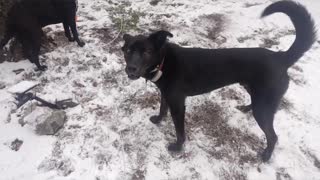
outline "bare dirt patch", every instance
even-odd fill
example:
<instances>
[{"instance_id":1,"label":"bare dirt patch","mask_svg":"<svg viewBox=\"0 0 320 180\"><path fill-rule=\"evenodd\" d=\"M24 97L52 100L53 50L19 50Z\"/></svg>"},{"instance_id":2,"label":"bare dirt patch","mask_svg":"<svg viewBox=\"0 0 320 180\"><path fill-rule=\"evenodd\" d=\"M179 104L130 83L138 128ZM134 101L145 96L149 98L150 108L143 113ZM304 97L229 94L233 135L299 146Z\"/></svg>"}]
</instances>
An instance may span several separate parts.
<instances>
[{"instance_id":1,"label":"bare dirt patch","mask_svg":"<svg viewBox=\"0 0 320 180\"><path fill-rule=\"evenodd\" d=\"M252 163L259 163L259 157L257 157L257 152L260 152L264 146L264 142L257 136L253 134L248 133L246 130L242 130L229 126L227 122L228 120L228 114L226 114L224 109L220 105L210 101L205 101L201 106L194 107L193 111L187 114L188 123L187 127L191 127L191 131L200 130L209 138L207 139L212 139L212 144L207 147L200 147L204 150L209 154L216 159L226 160L233 163L243 164Z\"/></svg>"},{"instance_id":2,"label":"bare dirt patch","mask_svg":"<svg viewBox=\"0 0 320 180\"><path fill-rule=\"evenodd\" d=\"M289 111L294 108L294 104L286 98L284 96L281 101L278 109L280 110L285 109L283 110Z\"/></svg>"},{"instance_id":3,"label":"bare dirt patch","mask_svg":"<svg viewBox=\"0 0 320 180\"><path fill-rule=\"evenodd\" d=\"M205 37L206 35L206 37L219 45L220 45L226 42L227 39L223 36L220 34L225 30L227 23L227 19L225 15L224 14L220 14L214 13L215 14L203 15L198 17L197 20L200 23L195 23L205 27L204 28L206 31Z\"/></svg>"},{"instance_id":4,"label":"bare dirt patch","mask_svg":"<svg viewBox=\"0 0 320 180\"><path fill-rule=\"evenodd\" d=\"M91 30L95 33L92 33L93 35L99 39L100 39L100 41L104 43L104 48L106 52L110 53L114 53L118 56L121 56L121 49L123 32L119 34L118 34L119 32L112 30L114 29L118 29L115 27L109 27L107 28L94 28Z\"/></svg>"},{"instance_id":5,"label":"bare dirt patch","mask_svg":"<svg viewBox=\"0 0 320 180\"><path fill-rule=\"evenodd\" d=\"M306 84L307 84L307 82L303 76L302 74L301 76L301 74L290 71L288 71L290 80L296 84L300 86L302 86Z\"/></svg>"},{"instance_id":6,"label":"bare dirt patch","mask_svg":"<svg viewBox=\"0 0 320 180\"><path fill-rule=\"evenodd\" d=\"M160 103L160 95L156 93L147 92L142 95L133 94L127 97L125 101L122 104L121 102L120 108L124 110L126 113L130 114L137 110L136 109L136 108L143 109L149 108L156 109L157 105L158 107Z\"/></svg>"},{"instance_id":7,"label":"bare dirt patch","mask_svg":"<svg viewBox=\"0 0 320 180\"><path fill-rule=\"evenodd\" d=\"M304 148L300 147L301 151L310 159L312 160L310 161L313 161L314 166L320 170L320 159L316 157L313 153L304 147L302 147Z\"/></svg>"},{"instance_id":8,"label":"bare dirt patch","mask_svg":"<svg viewBox=\"0 0 320 180\"><path fill-rule=\"evenodd\" d=\"M247 175L243 172L238 169L239 168L234 167L230 167L228 168L221 168L220 171L219 178L222 180L247 180Z\"/></svg>"},{"instance_id":9,"label":"bare dirt patch","mask_svg":"<svg viewBox=\"0 0 320 180\"><path fill-rule=\"evenodd\" d=\"M250 35L242 36L238 38L237 39L239 43L244 43L244 42L249 40L256 41L257 39L257 37L261 37L262 36L266 38L258 39L262 41L259 46L259 47L264 48L270 48L274 46L278 46L280 43L280 38L286 36L295 34L295 30L290 30L292 29L281 31L277 31L274 29L259 29L254 32L254 33ZM274 32L277 32L275 35Z\"/></svg>"},{"instance_id":10,"label":"bare dirt patch","mask_svg":"<svg viewBox=\"0 0 320 180\"><path fill-rule=\"evenodd\" d=\"M292 178L287 172L285 168L279 168L276 173L276 180L292 180Z\"/></svg>"}]
</instances>

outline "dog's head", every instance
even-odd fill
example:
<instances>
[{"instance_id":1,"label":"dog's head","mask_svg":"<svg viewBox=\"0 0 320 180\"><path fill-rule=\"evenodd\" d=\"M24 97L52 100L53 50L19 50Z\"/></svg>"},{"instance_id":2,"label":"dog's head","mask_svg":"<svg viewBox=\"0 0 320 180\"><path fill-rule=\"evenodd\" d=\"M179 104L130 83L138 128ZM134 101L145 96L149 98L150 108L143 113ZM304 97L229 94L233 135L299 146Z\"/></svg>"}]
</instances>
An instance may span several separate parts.
<instances>
[{"instance_id":1,"label":"dog's head","mask_svg":"<svg viewBox=\"0 0 320 180\"><path fill-rule=\"evenodd\" d=\"M125 70L129 78L133 80L140 79L138 78L143 77L161 63L162 59L161 55L161 51L165 44L168 36L173 37L172 33L165 31L158 31L148 36L144 36L140 35L136 36L132 36L126 33L123 37L125 43L122 49L126 63L126 68Z\"/></svg>"}]
</instances>

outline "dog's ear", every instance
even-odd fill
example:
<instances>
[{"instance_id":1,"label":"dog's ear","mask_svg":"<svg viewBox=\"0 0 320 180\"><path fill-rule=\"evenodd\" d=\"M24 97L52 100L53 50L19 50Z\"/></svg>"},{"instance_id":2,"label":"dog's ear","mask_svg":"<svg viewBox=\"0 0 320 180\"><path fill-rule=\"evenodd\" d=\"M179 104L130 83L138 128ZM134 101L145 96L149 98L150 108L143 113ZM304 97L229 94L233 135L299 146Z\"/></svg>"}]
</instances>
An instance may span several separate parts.
<instances>
[{"instance_id":1,"label":"dog's ear","mask_svg":"<svg viewBox=\"0 0 320 180\"><path fill-rule=\"evenodd\" d=\"M130 41L130 40L134 37L128 34L124 34L123 36L123 40L126 42Z\"/></svg>"},{"instance_id":2,"label":"dog's ear","mask_svg":"<svg viewBox=\"0 0 320 180\"><path fill-rule=\"evenodd\" d=\"M167 37L173 37L173 36L170 32L162 30L151 34L148 38L150 41L154 43L155 47L157 50L161 48L163 46L167 39Z\"/></svg>"}]
</instances>

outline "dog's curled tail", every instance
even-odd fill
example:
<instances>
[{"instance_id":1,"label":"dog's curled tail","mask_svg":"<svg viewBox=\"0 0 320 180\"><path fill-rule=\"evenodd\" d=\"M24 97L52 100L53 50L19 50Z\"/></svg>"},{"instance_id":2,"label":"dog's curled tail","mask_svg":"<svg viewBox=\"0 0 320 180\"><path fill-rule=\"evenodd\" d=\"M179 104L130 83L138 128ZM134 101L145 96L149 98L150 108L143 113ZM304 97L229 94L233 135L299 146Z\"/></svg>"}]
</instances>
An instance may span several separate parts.
<instances>
[{"instance_id":1,"label":"dog's curled tail","mask_svg":"<svg viewBox=\"0 0 320 180\"><path fill-rule=\"evenodd\" d=\"M304 6L299 3L287 0L276 2L266 8L260 17L264 17L274 13L281 12L289 16L295 28L296 32L296 38L292 46L285 53L288 58L284 58L288 61L286 62L287 68L291 66L301 57L302 57L305 52L310 49L313 44L316 40L316 31L314 22L311 16Z\"/></svg>"}]
</instances>

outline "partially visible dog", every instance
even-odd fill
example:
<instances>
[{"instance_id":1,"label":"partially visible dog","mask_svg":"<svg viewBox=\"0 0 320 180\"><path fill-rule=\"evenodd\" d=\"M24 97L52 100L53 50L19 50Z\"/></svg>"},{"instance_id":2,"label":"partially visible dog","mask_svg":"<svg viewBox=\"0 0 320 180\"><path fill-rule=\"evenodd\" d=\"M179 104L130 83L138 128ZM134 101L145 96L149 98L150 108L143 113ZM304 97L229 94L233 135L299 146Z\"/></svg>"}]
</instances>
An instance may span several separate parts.
<instances>
[{"instance_id":1,"label":"partially visible dog","mask_svg":"<svg viewBox=\"0 0 320 180\"><path fill-rule=\"evenodd\" d=\"M65 34L69 41L76 41L80 47L84 47L85 43L79 39L79 37L76 26L76 20L75 20L77 8L77 0L15 0L15 2L10 8L6 17L6 21L4 25L6 26L5 31L3 37L0 42L0 49L2 49L8 42L11 38L15 37L22 45L23 51L25 55L31 62L36 64L37 68L40 70L45 70L47 67L43 65L40 65L39 58L39 54L41 42L41 37L43 34L42 27L52 24L63 23ZM0 0L3 1L12 1L10 0ZM8 4L7 2L2 4ZM71 31L73 36L72 38Z\"/></svg>"},{"instance_id":2,"label":"partially visible dog","mask_svg":"<svg viewBox=\"0 0 320 180\"><path fill-rule=\"evenodd\" d=\"M185 140L185 127L184 123L185 115L185 101L186 97L206 93L221 87L235 83L245 84L249 89L248 93L251 95L253 115L258 124L265 134L267 141L267 146L262 155L262 161L269 161L278 138L274 130L273 123L275 114L280 101L287 90L289 83L288 68L294 64L312 45L315 41L316 37L314 22L304 6L291 1L281 1L270 5L263 12L262 17L275 13L280 12L287 14L291 19L296 29L296 38L293 44L288 51L282 52L275 52L261 48L208 49L194 48L184 48L174 44L166 42L167 37L172 37L173 35L166 31L159 31L147 37L142 35L134 36L125 34L123 38L125 43L122 49L126 63L126 72L129 78L133 80L143 77L154 82L161 92L161 98L160 115L149 118L154 124L159 123L167 113L168 109L170 109L176 131L177 141L167 146L170 151L180 151Z\"/></svg>"}]
</instances>

